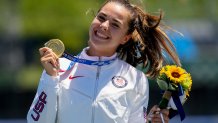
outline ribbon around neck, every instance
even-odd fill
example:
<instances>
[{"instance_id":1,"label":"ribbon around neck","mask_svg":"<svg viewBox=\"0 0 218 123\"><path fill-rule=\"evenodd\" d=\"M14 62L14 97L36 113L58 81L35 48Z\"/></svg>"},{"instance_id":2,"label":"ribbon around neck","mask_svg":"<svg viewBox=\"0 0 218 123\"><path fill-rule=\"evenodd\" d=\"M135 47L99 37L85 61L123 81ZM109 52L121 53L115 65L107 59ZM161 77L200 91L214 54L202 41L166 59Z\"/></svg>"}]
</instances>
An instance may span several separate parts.
<instances>
[{"instance_id":1,"label":"ribbon around neck","mask_svg":"<svg viewBox=\"0 0 218 123\"><path fill-rule=\"evenodd\" d=\"M108 65L115 61L117 58L117 57L114 58L110 60L102 61L95 61L83 59L77 58L80 54L79 54L76 56L74 56L66 52L65 51L62 55L62 57L66 58L70 60L71 60L71 62L67 70L71 69L73 65L77 62L78 63L89 65L100 66Z\"/></svg>"}]
</instances>

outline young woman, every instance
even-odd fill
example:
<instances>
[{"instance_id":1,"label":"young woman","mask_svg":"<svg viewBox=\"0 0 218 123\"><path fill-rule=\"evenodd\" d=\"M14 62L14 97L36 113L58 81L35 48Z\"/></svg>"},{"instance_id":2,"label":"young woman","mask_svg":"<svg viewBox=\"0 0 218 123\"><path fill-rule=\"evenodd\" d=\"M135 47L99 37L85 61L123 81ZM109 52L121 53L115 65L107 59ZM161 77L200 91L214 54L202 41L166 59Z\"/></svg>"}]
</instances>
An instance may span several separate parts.
<instances>
[{"instance_id":1,"label":"young woman","mask_svg":"<svg viewBox=\"0 0 218 123\"><path fill-rule=\"evenodd\" d=\"M126 123L141 123L148 122L148 118L152 122L161 122L160 111L163 115L166 123L169 119L168 117L169 111L166 109L160 110L156 105L151 109L152 115L146 118L146 114L149 97L149 87L147 77L155 77L158 73L164 61L163 51L167 53L176 64L180 64L179 59L175 53L174 47L164 32L159 25L161 17L152 16L146 13L136 6L128 2L128 0L107 0L99 10L90 27L88 46L76 57L83 61L82 63L75 63L65 58L58 58L51 49L44 47L39 49L41 57L41 62L45 70L42 74L37 92L33 102L28 113L27 119L29 123L33 122L46 123ZM148 70L145 74L134 67L139 66Z\"/></svg>"}]
</instances>

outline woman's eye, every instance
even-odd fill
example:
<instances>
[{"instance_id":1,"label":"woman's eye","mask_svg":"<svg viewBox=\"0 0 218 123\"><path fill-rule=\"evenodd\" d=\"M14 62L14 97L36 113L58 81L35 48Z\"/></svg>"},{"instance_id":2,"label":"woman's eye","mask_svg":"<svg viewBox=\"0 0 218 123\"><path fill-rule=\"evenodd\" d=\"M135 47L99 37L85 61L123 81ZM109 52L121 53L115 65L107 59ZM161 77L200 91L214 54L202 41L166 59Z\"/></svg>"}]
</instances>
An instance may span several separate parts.
<instances>
[{"instance_id":1,"label":"woman's eye","mask_svg":"<svg viewBox=\"0 0 218 123\"><path fill-rule=\"evenodd\" d=\"M99 15L97 18L101 21L105 21L105 17Z\"/></svg>"},{"instance_id":2,"label":"woman's eye","mask_svg":"<svg viewBox=\"0 0 218 123\"><path fill-rule=\"evenodd\" d=\"M119 25L115 23L112 23L112 26L116 28L119 28Z\"/></svg>"}]
</instances>

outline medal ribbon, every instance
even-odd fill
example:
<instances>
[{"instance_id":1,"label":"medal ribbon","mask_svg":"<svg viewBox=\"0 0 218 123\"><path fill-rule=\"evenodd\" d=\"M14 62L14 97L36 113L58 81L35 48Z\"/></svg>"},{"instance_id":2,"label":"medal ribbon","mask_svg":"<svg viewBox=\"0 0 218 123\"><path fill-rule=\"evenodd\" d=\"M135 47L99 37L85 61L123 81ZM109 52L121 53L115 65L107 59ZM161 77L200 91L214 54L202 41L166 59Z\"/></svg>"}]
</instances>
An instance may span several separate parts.
<instances>
[{"instance_id":1,"label":"medal ribbon","mask_svg":"<svg viewBox=\"0 0 218 123\"><path fill-rule=\"evenodd\" d=\"M78 58L66 52L65 51L62 55L62 57L66 58L72 61L69 67L68 66L68 70L72 68L71 67L77 62L78 63L89 65L101 66L108 65L117 59L117 57L114 58L110 60L104 61L95 61L83 59Z\"/></svg>"}]
</instances>

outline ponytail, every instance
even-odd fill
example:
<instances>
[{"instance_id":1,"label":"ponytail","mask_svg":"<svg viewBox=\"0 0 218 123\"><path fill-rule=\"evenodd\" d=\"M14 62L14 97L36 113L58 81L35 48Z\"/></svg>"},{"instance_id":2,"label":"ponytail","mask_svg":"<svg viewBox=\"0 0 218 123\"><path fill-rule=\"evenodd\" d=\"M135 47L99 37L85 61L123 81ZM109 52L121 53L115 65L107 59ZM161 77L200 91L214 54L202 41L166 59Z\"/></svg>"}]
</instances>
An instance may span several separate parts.
<instances>
[{"instance_id":1,"label":"ponytail","mask_svg":"<svg viewBox=\"0 0 218 123\"><path fill-rule=\"evenodd\" d=\"M161 12L159 17L147 14L148 13L144 14L143 12L140 8L136 7L135 9L138 14L137 20L136 23L136 29L144 45L144 48L140 50L144 56L144 61L146 61L143 65L143 67L146 67L148 65L147 61L151 62L150 63L150 67L149 65L147 74L152 77L156 76L162 66L164 60L163 51L165 50L173 60L176 64L180 66L180 61L176 53L176 50L174 46L164 31L162 30L161 29L159 25L162 18L162 14Z\"/></svg>"}]
</instances>

